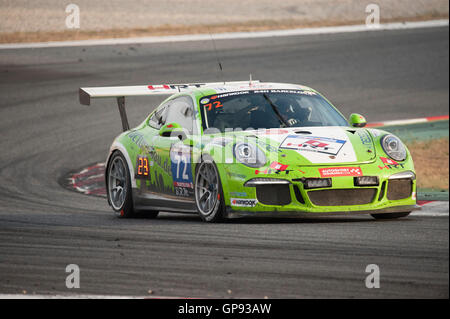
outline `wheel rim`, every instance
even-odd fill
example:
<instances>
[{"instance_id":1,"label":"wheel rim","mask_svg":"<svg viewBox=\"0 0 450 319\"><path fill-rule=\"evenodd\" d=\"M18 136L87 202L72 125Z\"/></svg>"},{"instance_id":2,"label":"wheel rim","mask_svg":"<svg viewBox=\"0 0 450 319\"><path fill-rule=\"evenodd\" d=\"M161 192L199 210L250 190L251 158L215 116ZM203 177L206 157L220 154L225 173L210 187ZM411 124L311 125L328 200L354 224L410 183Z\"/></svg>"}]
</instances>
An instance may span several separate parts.
<instances>
[{"instance_id":1,"label":"wheel rim","mask_svg":"<svg viewBox=\"0 0 450 319\"><path fill-rule=\"evenodd\" d=\"M108 180L108 185L109 197L112 205L115 210L120 210L125 202L127 193L127 177L125 165L121 157L117 156L110 165L109 169Z\"/></svg>"},{"instance_id":2,"label":"wheel rim","mask_svg":"<svg viewBox=\"0 0 450 319\"><path fill-rule=\"evenodd\" d=\"M217 171L212 163L205 162L201 164L198 170L196 181L196 190L195 194L196 198L197 206L200 212L204 215L209 215L213 212L218 200L218 194L219 190L218 183Z\"/></svg>"}]
</instances>

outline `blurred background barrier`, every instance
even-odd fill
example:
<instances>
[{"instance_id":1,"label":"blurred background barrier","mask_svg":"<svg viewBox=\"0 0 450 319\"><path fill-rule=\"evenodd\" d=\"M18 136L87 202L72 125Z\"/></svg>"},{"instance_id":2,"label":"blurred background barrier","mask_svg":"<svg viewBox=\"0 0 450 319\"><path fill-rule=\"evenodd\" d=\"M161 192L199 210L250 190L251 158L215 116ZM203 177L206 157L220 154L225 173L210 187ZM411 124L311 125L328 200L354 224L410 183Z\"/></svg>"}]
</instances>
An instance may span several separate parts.
<instances>
[{"instance_id":1,"label":"blurred background barrier","mask_svg":"<svg viewBox=\"0 0 450 319\"><path fill-rule=\"evenodd\" d=\"M375 2L371 0L286 0L279 2L268 0L226 0L222 1L204 0L138 0L124 1L114 0L104 1L72 0L72 3L55 0L0 0L0 43L33 42L56 40L72 40L100 38L202 33L215 32L250 31L356 24L365 24L375 5L379 7L379 19L381 23L404 21L413 21L443 19L448 18L449 4L447 0L379 0Z\"/></svg>"}]
</instances>

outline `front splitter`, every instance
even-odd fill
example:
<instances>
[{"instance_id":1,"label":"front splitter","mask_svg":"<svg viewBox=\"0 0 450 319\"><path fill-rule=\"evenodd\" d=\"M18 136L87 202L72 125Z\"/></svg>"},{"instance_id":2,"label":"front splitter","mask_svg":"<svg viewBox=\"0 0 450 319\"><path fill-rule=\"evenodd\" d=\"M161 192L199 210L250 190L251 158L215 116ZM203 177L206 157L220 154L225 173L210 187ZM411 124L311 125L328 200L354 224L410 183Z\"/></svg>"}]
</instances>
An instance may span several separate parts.
<instances>
[{"instance_id":1,"label":"front splitter","mask_svg":"<svg viewBox=\"0 0 450 319\"><path fill-rule=\"evenodd\" d=\"M418 205L406 205L402 206L398 206L380 209L372 210L348 211L324 212L313 212L297 211L234 211L229 207L227 207L226 212L226 217L229 218L255 217L282 218L294 218L298 217L305 218L315 218L337 216L343 216L348 217L356 215L371 214L384 214L391 213L410 212L423 209Z\"/></svg>"}]
</instances>

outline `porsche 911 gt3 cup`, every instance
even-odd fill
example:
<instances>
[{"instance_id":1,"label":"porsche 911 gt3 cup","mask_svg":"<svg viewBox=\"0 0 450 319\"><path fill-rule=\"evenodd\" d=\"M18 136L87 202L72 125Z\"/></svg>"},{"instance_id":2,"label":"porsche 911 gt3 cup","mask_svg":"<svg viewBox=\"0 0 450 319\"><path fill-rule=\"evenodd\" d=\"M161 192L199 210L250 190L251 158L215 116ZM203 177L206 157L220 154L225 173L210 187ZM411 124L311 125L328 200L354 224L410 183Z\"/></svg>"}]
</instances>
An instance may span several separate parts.
<instances>
[{"instance_id":1,"label":"porsche 911 gt3 cup","mask_svg":"<svg viewBox=\"0 0 450 319\"><path fill-rule=\"evenodd\" d=\"M370 214L376 218L395 218L407 216L412 210L421 209L416 204L416 177L411 155L399 138L385 131L365 128L366 121L362 115L352 114L348 120L324 97L314 89L301 85L252 81L239 82L147 85L137 86L80 88L80 103L90 106L91 98L117 98L124 131L112 143L106 162L105 179L109 204L119 217L128 217L145 210L148 216L156 217L159 211L171 212L196 213L205 221L215 222L228 218L251 216L283 217ZM170 95L138 125L130 130L125 110L125 96Z\"/></svg>"}]
</instances>

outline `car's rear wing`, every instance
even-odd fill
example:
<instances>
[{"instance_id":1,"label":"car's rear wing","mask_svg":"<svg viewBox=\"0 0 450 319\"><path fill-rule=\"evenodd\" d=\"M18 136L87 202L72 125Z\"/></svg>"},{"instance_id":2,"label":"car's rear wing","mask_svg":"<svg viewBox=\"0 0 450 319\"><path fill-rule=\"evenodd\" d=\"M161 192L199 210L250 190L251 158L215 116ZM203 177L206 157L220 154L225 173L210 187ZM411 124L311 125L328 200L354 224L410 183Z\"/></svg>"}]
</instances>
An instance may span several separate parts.
<instances>
[{"instance_id":1,"label":"car's rear wing","mask_svg":"<svg viewBox=\"0 0 450 319\"><path fill-rule=\"evenodd\" d=\"M129 130L129 125L125 109L125 96L140 96L163 95L170 95L181 92L186 92L196 88L209 88L228 86L249 84L249 81L235 81L231 82L194 83L190 84L166 84L150 85L128 86L106 87L97 87L79 88L79 100L82 105L90 105L93 98L117 98L117 101L124 131ZM250 80L250 83L258 83L258 80Z\"/></svg>"}]
</instances>

